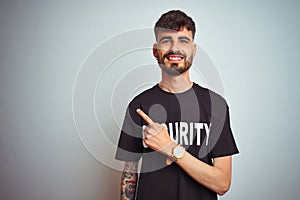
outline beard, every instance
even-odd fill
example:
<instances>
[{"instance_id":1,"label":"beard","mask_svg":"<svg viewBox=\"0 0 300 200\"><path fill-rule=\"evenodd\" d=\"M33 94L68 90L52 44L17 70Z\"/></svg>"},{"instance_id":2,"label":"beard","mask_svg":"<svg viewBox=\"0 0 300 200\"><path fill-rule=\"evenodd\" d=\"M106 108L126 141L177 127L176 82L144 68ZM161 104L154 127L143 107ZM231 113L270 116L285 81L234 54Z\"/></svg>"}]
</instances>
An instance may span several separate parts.
<instances>
[{"instance_id":1,"label":"beard","mask_svg":"<svg viewBox=\"0 0 300 200\"><path fill-rule=\"evenodd\" d=\"M172 76L178 76L184 73L189 70L192 64L193 58L193 56L192 56L189 58L185 55L179 52L170 52L164 55L164 56L157 59L160 67L163 71ZM171 66L167 66L164 60L171 54L173 54L183 56L183 63L172 63L168 64Z\"/></svg>"},{"instance_id":2,"label":"beard","mask_svg":"<svg viewBox=\"0 0 300 200\"><path fill-rule=\"evenodd\" d=\"M169 67L164 64L159 64L161 69L168 74L174 76L178 76L184 73L190 69L191 65L190 63L186 63L185 61L184 66L181 67L180 68L178 63L172 63Z\"/></svg>"}]
</instances>

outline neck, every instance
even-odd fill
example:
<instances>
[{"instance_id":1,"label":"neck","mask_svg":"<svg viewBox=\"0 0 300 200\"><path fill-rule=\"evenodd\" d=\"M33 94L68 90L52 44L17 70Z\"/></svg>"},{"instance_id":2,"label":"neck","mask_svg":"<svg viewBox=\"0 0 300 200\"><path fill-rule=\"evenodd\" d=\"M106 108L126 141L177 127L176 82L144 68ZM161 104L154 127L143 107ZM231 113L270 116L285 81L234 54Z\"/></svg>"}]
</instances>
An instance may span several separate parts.
<instances>
[{"instance_id":1,"label":"neck","mask_svg":"<svg viewBox=\"0 0 300 200\"><path fill-rule=\"evenodd\" d=\"M159 87L163 90L172 93L181 93L185 91L186 91L192 87L193 83L190 79L189 72L189 71L186 72L178 76L173 76L168 74L162 70L162 79L160 83L159 82Z\"/></svg>"}]
</instances>

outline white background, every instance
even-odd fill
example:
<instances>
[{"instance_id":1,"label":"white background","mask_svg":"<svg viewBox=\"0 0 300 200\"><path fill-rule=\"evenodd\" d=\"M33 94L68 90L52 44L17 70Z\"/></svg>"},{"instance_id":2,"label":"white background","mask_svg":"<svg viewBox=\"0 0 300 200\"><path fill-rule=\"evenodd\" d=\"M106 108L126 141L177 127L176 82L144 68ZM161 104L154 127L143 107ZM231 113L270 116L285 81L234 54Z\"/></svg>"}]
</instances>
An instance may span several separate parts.
<instances>
[{"instance_id":1,"label":"white background","mask_svg":"<svg viewBox=\"0 0 300 200\"><path fill-rule=\"evenodd\" d=\"M193 18L197 25L196 42L204 49L214 63L222 79L226 98L230 107L232 127L240 152L233 160L233 177L231 189L222 199L240 200L265 199L298 199L300 182L298 151L299 132L300 126L298 120L300 93L299 89L300 5L298 1L163 1L102 1L7 1L0 2L0 43L1 47L0 64L0 199L13 200L17 199L34 200L70 199L75 200L118 199L120 172L101 163L89 152L80 139L73 120L72 99L73 86L80 67L91 51L104 41L125 31L146 27L152 27L162 13L171 9L181 9ZM115 144L119 133L111 131L111 139ZM115 117L120 120L124 113L120 113ZM153 61L149 50L149 61ZM100 146L106 141L98 141Z\"/></svg>"}]
</instances>

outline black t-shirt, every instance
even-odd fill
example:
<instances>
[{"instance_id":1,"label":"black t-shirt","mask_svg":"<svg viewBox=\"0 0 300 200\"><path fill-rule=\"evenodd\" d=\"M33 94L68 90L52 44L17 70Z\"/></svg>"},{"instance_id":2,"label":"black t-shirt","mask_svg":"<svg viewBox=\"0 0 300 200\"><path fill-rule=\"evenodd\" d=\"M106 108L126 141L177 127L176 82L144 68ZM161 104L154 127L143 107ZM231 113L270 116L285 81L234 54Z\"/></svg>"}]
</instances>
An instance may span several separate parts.
<instances>
[{"instance_id":1,"label":"black t-shirt","mask_svg":"<svg viewBox=\"0 0 300 200\"><path fill-rule=\"evenodd\" d=\"M204 200L213 200L217 199L217 194L194 180L175 163L168 166L165 164L166 156L147 147L142 140L143 132L146 122L136 113L136 109L139 108L149 115L152 120L159 123L163 123L167 126L169 134L174 141L185 146L188 152L205 163L213 165L212 160L213 158L231 155L238 153L238 151L230 126L228 106L225 100L217 94L194 83L192 88L182 93L175 94L164 91L157 85L141 93L132 100L127 108L116 155L116 159L124 161L138 161L142 158L142 165L138 185L137 200Z\"/></svg>"}]
</instances>

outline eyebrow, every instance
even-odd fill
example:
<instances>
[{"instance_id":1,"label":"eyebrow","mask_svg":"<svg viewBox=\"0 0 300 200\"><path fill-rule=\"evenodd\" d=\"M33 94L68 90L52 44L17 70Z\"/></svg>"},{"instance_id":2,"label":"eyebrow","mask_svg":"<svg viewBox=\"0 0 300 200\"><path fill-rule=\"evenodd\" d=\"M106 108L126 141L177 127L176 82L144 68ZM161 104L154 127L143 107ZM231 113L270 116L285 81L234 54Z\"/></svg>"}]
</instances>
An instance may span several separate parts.
<instances>
[{"instance_id":1,"label":"eyebrow","mask_svg":"<svg viewBox=\"0 0 300 200\"><path fill-rule=\"evenodd\" d=\"M179 39L185 39L189 41L191 41L191 39L189 37L185 36L180 36Z\"/></svg>"},{"instance_id":2,"label":"eyebrow","mask_svg":"<svg viewBox=\"0 0 300 200\"><path fill-rule=\"evenodd\" d=\"M160 42L165 39L172 39L172 37L170 36L166 36L162 37L159 41Z\"/></svg>"},{"instance_id":3,"label":"eyebrow","mask_svg":"<svg viewBox=\"0 0 300 200\"><path fill-rule=\"evenodd\" d=\"M185 39L189 41L191 41L191 39L189 37L185 36L181 36L177 38L180 39ZM172 37L170 36L166 36L162 37L159 41L160 42L165 39L172 39Z\"/></svg>"}]
</instances>

